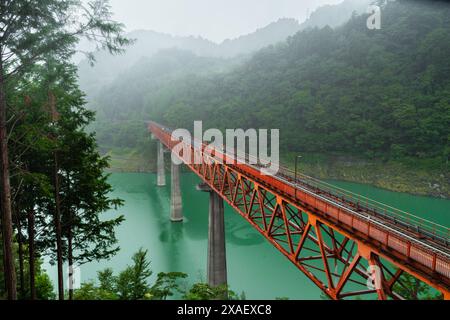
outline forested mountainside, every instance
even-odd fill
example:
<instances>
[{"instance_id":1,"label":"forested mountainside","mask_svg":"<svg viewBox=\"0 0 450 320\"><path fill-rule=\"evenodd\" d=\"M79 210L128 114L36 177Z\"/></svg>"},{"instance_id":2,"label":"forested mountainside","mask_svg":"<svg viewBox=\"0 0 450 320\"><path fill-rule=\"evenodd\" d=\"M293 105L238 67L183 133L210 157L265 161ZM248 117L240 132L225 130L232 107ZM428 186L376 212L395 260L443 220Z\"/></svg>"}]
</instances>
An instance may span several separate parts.
<instances>
[{"instance_id":1,"label":"forested mountainside","mask_svg":"<svg viewBox=\"0 0 450 320\"><path fill-rule=\"evenodd\" d=\"M310 16L306 21L301 24L301 30L304 30L308 28L312 28L316 27L321 28L328 26L334 28L342 25L348 21L354 13L359 14L366 13L370 4L374 3L374 0L346 0L336 5L325 5L312 12Z\"/></svg>"},{"instance_id":2,"label":"forested mountainside","mask_svg":"<svg viewBox=\"0 0 450 320\"><path fill-rule=\"evenodd\" d=\"M143 58L140 62L123 74L110 85L100 90L98 95L89 105L97 112L97 120L93 127L97 133L100 146L107 149L113 147L125 148L134 147L143 148L149 136L145 130L144 121L150 119L147 106L147 102L161 100L162 104L166 105L173 95L172 89L185 79L189 81L193 78L205 79L221 73L240 64L240 59L225 60L218 58L199 57L190 52L176 49L167 49L159 52L150 58Z\"/></svg>"},{"instance_id":3,"label":"forested mountainside","mask_svg":"<svg viewBox=\"0 0 450 320\"><path fill-rule=\"evenodd\" d=\"M222 128L245 127L282 128L283 146L288 150L323 151L337 151L384 157L416 156L421 157L448 157L449 111L450 90L449 83L450 59L449 7L438 3L431 5L415 1L400 1L388 5L383 11L383 28L374 32L366 28L366 15L356 16L344 26L334 30L328 27L300 32L283 44L262 50L246 63L228 74L187 76L160 87L153 87L144 81L146 74L151 81L158 82L158 70L163 70L165 76L184 68L195 70L201 59L192 55L173 52L173 56L163 53L154 60L139 66L140 71L133 69L134 81L125 76L101 98L99 118L118 120L154 118L173 126L191 126L193 120L202 120L209 126ZM123 108L123 94L129 99L143 100L142 110ZM205 65L214 66L211 58ZM129 106L140 105L131 100Z\"/></svg>"},{"instance_id":4,"label":"forested mountainside","mask_svg":"<svg viewBox=\"0 0 450 320\"><path fill-rule=\"evenodd\" d=\"M284 44L262 50L243 66L231 73L207 79L200 77L187 79L174 84L169 99L161 101L157 95L154 100L147 101L144 113L173 126L190 126L194 119L201 119L209 126L222 128L247 127L282 128L282 145L289 150L320 151L337 151L375 156L390 157L412 156L421 158L438 157L445 159L449 156L450 84L450 60L447 56L450 52L450 12L447 5L431 5L408 1L408 6L402 2L390 3L383 12L383 27L378 32L366 29L366 16L355 17L343 27L336 30L329 28L317 29L300 32Z\"/></svg>"},{"instance_id":5,"label":"forested mountainside","mask_svg":"<svg viewBox=\"0 0 450 320\"><path fill-rule=\"evenodd\" d=\"M190 38L174 37L150 31L137 31L130 34L130 38L136 39L136 43L129 48L123 56L112 56L105 53L98 53L96 65L92 68L86 61L80 64L79 73L81 87L86 92L90 108L97 112L97 121L94 129L100 134L99 143L103 148L133 146L140 145L145 137L139 125L142 121L142 115L147 112L144 107L148 101L158 97L165 100L164 94L170 96L172 88L177 81L182 82L191 77L200 77L208 79L216 73L227 73L249 60L253 56L244 54L269 45L281 42L300 30L316 26L321 27L328 25L335 27L349 20L353 12L365 12L369 0L346 0L339 4L320 7L312 13L310 18L300 25L295 19L282 19L256 31L252 34L243 36L233 40L228 40L219 45L203 39L191 37Z\"/></svg>"},{"instance_id":6,"label":"forested mountainside","mask_svg":"<svg viewBox=\"0 0 450 320\"><path fill-rule=\"evenodd\" d=\"M229 39L219 44L199 37L182 37L146 30L138 30L130 33L126 37L136 40L134 44L128 48L125 54L113 57L106 52L95 53L96 63L93 68L87 60L81 62L79 66L80 87L87 93L89 100L96 96L102 88L110 84L115 80L120 78L121 74L130 70L135 64L139 64L143 58L150 58L161 50L174 49L189 51L201 57L211 57L228 59L249 55L265 47L285 40L299 31L307 28L328 26L335 27L347 22L353 12L365 12L367 5L371 0L346 0L339 4L320 7L312 13L310 18L301 24L297 20L290 18L284 18L263 27L250 34L242 36L236 39Z\"/></svg>"},{"instance_id":7,"label":"forested mountainside","mask_svg":"<svg viewBox=\"0 0 450 320\"><path fill-rule=\"evenodd\" d=\"M447 188L449 179L450 127L450 7L447 3L407 0L387 3L382 9L382 30L369 30L366 26L367 14L354 15L348 23L335 29L328 27L303 30L283 43L263 49L243 64L229 72L212 74L187 74L150 89L144 86L142 91L133 90L142 79L138 77L117 82L95 103L101 125L96 128L103 146L138 147L145 137L145 129L136 129L137 121L153 119L174 127L191 127L194 120L203 120L206 127L229 128L280 128L283 153L334 154L345 157L355 157L369 161L396 161L410 165L431 168L439 173L439 188ZM121 96L130 92L139 102L130 104L126 112L114 112L123 108ZM189 67L199 57L185 56L177 62ZM420 182L430 185L431 174Z\"/></svg>"},{"instance_id":8,"label":"forested mountainside","mask_svg":"<svg viewBox=\"0 0 450 320\"><path fill-rule=\"evenodd\" d=\"M327 26L334 28L343 24L349 20L354 12L358 13L362 13L366 11L369 4L373 0L346 0L341 3L336 5L324 5L315 10L307 20L300 24L294 19L281 19L277 22L271 24L266 27L259 29L253 34L242 36L236 39L225 41L216 47L216 51L215 55L219 57L234 57L243 54L252 53L265 47L285 40L289 37L302 30L316 27L321 28Z\"/></svg>"}]
</instances>

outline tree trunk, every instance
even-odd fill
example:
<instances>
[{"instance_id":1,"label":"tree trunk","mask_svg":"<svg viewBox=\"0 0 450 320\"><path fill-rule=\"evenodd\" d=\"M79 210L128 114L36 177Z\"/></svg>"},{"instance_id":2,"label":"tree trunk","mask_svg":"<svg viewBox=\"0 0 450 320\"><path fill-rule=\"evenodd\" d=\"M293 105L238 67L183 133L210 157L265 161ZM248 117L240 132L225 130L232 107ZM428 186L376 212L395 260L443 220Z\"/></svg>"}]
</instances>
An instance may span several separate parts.
<instances>
[{"instance_id":1,"label":"tree trunk","mask_svg":"<svg viewBox=\"0 0 450 320\"><path fill-rule=\"evenodd\" d=\"M68 232L68 254L69 274L69 279L70 283L69 290L69 300L73 300L73 295L74 291L73 284L73 256L72 237L72 232L71 219L69 219Z\"/></svg>"},{"instance_id":2,"label":"tree trunk","mask_svg":"<svg viewBox=\"0 0 450 320\"><path fill-rule=\"evenodd\" d=\"M9 163L7 139L7 129L6 110L7 108L6 99L4 74L2 56L1 54L3 49L0 45L0 153L1 157L0 184L0 192L2 207L2 228L3 244L4 266L4 273L6 288L9 300L17 300L16 284L16 280L12 242L13 240L12 214L11 207L11 195L9 169Z\"/></svg>"},{"instance_id":3,"label":"tree trunk","mask_svg":"<svg viewBox=\"0 0 450 320\"><path fill-rule=\"evenodd\" d=\"M18 209L16 213L17 225L17 233L18 248L19 262L19 280L21 300L25 298L25 294L24 275L24 262L23 243L22 230L20 220L19 211Z\"/></svg>"},{"instance_id":4,"label":"tree trunk","mask_svg":"<svg viewBox=\"0 0 450 320\"><path fill-rule=\"evenodd\" d=\"M57 262L58 284L58 300L64 300L64 294L63 271L63 267L62 244L62 235L61 218L59 186L59 178L58 173L59 169L58 162L58 156L56 151L54 157L54 186L55 208L55 216L54 214L56 236L57 254Z\"/></svg>"},{"instance_id":5,"label":"tree trunk","mask_svg":"<svg viewBox=\"0 0 450 320\"><path fill-rule=\"evenodd\" d=\"M29 240L28 244L29 248L29 261L30 293L30 297L32 301L37 299L35 283L35 249L34 245L35 231L35 221L33 209L29 209L27 217L28 223L28 236Z\"/></svg>"}]
</instances>

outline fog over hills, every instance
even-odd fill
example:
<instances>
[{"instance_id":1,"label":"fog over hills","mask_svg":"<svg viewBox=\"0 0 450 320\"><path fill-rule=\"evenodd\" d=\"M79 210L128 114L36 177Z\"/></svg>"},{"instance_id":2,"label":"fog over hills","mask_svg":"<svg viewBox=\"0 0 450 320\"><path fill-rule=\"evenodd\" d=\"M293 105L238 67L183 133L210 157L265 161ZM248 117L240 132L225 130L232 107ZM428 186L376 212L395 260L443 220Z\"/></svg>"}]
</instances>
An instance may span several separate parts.
<instances>
[{"instance_id":1,"label":"fog over hills","mask_svg":"<svg viewBox=\"0 0 450 320\"><path fill-rule=\"evenodd\" d=\"M434 185L445 186L443 190L432 190L432 195L448 194L448 174L443 174L440 164L449 162L448 118L449 84L448 36L449 16L443 4L422 0L404 0L390 1L382 9L382 30L369 30L366 25L370 0L348 0L338 5L327 5L316 10L306 22L300 23L294 19L281 19L250 34L218 44L200 37L179 37L143 30L130 33L139 40L123 56L113 57L102 53L98 55L98 63L93 69L85 63L80 72L83 89L88 95L88 107L96 112L96 121L89 129L97 133L97 141L102 151L114 159L113 167L122 170L141 170L147 166L148 152L154 151L143 122L151 119L175 128L190 128L194 120L202 120L205 128L280 128L282 152L284 156L300 153L311 161L308 174L322 178L347 178L354 173L347 172L348 163L358 164L367 175L364 179L358 170L353 180L404 191L400 185L409 185L410 171L399 167L417 161L416 156L423 158L422 166L436 171L427 172L420 193ZM379 166L384 170L386 161L392 161L393 179L380 177L372 167Z\"/></svg>"},{"instance_id":2,"label":"fog over hills","mask_svg":"<svg viewBox=\"0 0 450 320\"><path fill-rule=\"evenodd\" d=\"M217 44L209 40L199 37L182 37L146 30L139 30L129 33L128 37L136 40L134 44L128 48L125 54L117 56L113 56L106 52L101 52L96 54L96 65L93 67L86 61L81 62L79 66L80 83L82 88L90 95L96 92L99 87L111 83L117 76L131 67L143 58L150 58L160 50L176 48L185 51L189 51L201 57L232 58L241 55L249 54L269 45L282 41L300 30L300 25L296 19L281 19L280 20L258 30L251 34L240 37L234 40L227 40L220 44Z\"/></svg>"},{"instance_id":3,"label":"fog over hills","mask_svg":"<svg viewBox=\"0 0 450 320\"><path fill-rule=\"evenodd\" d=\"M183 37L147 30L137 30L128 34L129 38L137 40L134 44L128 48L125 54L117 56L112 56L105 52L96 53L96 63L93 68L85 59L79 65L80 86L87 94L90 101L103 87L111 83L120 75L132 67L142 59L151 57L161 50L175 48L191 52L200 57L211 57L227 59L249 55L265 47L284 41L289 37L306 28L330 26L335 27L345 23L351 16L353 12L364 12L371 0L347 0L337 5L327 5L319 8L304 22L300 24L297 20L290 18L281 19L257 30L253 33L234 39L226 40L219 44L200 37Z\"/></svg>"}]
</instances>

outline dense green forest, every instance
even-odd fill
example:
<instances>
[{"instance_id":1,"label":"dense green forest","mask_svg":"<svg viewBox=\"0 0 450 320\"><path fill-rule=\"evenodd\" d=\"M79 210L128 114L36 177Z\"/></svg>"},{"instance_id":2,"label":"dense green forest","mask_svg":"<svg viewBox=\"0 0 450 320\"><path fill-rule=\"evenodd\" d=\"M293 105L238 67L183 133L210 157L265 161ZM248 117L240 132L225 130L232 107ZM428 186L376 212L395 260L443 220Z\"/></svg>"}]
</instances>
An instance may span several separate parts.
<instances>
[{"instance_id":1,"label":"dense green forest","mask_svg":"<svg viewBox=\"0 0 450 320\"><path fill-rule=\"evenodd\" d=\"M366 26L367 14L353 15L349 22L339 27L308 28L299 32L284 42L265 48L238 64L222 61L230 70L212 73L207 71L216 65L211 59L201 58L190 53L175 51L162 53L146 61L142 61L103 90L101 95L90 103L98 114L97 131L100 144L107 147L133 147L143 150L147 148L145 130L141 124L143 120L153 119L173 127L191 128L194 120L204 120L204 127L229 128L280 128L283 154L298 153L341 156L345 159L356 158L360 161L393 162L406 165L412 168L424 168L437 174L443 190L440 194L448 194L448 183L450 148L450 61L447 56L450 51L450 7L447 3L409 0L402 0L388 3L382 8L382 26L380 30L369 30ZM432 178L421 183L430 185ZM164 73L164 81L159 74L159 70Z\"/></svg>"}]
</instances>

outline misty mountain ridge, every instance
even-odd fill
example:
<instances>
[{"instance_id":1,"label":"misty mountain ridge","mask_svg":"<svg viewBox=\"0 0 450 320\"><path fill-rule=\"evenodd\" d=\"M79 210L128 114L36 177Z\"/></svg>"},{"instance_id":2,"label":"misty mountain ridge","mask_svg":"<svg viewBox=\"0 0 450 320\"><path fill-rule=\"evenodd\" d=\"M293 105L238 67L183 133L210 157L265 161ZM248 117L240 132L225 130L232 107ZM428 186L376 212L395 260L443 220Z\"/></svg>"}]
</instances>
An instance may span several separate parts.
<instances>
[{"instance_id":1,"label":"misty mountain ridge","mask_svg":"<svg viewBox=\"0 0 450 320\"><path fill-rule=\"evenodd\" d=\"M342 25L348 21L354 13L359 14L365 13L369 5L375 1L373 0L346 0L341 3L337 5L324 5L314 11L306 21L302 23L301 30L312 28L316 27L321 28L329 26L333 28L338 27Z\"/></svg>"},{"instance_id":2,"label":"misty mountain ridge","mask_svg":"<svg viewBox=\"0 0 450 320\"><path fill-rule=\"evenodd\" d=\"M150 58L161 50L170 49L177 49L185 51L189 51L200 57L211 57L227 59L242 55L247 55L269 45L282 41L299 31L300 25L296 19L281 19L248 35L242 36L234 40L226 40L220 44L215 43L201 37L190 36L186 37L172 35L153 31L143 30L137 30L129 33L127 37L131 39L135 39L135 43L127 49L123 55L113 56L106 52L99 52L95 55L96 63L93 68L88 61L82 61L79 66L80 84L82 88L89 96L97 92L104 85L111 83L117 76L126 71L141 60L143 58Z\"/></svg>"},{"instance_id":3,"label":"misty mountain ridge","mask_svg":"<svg viewBox=\"0 0 450 320\"><path fill-rule=\"evenodd\" d=\"M159 94L167 88L171 87L173 83L177 83L181 81L188 85L195 79L209 78L215 75L222 74L234 67L241 65L241 60L225 60L220 58L210 57L200 57L189 51L175 48L159 50L154 56L141 58L138 63L128 69L108 85L100 89L97 95L94 96L90 104L90 108L97 111L97 120L101 120L106 118L113 122L127 121L132 118L135 118L133 114L142 114L145 102L152 98L155 94ZM123 88L126 88L126 94L116 94L122 92ZM173 95L171 92L167 92L167 96ZM107 108L102 108L102 106L110 106Z\"/></svg>"},{"instance_id":4,"label":"misty mountain ridge","mask_svg":"<svg viewBox=\"0 0 450 320\"><path fill-rule=\"evenodd\" d=\"M185 37L145 30L137 30L129 33L128 37L137 41L128 48L123 55L113 56L106 52L95 53L96 61L94 68L85 60L79 64L80 87L87 93L89 99L99 93L103 87L112 83L116 78L146 57L151 57L161 50L175 48L185 51L189 51L200 57L212 57L224 59L228 59L250 55L266 47L283 41L299 32L308 28L329 26L334 28L343 24L350 19L353 12L364 12L371 0L346 0L340 4L320 7L301 25L298 20L291 18L282 18L250 34L244 35L234 39L228 39L219 44L203 38L193 36Z\"/></svg>"}]
</instances>

